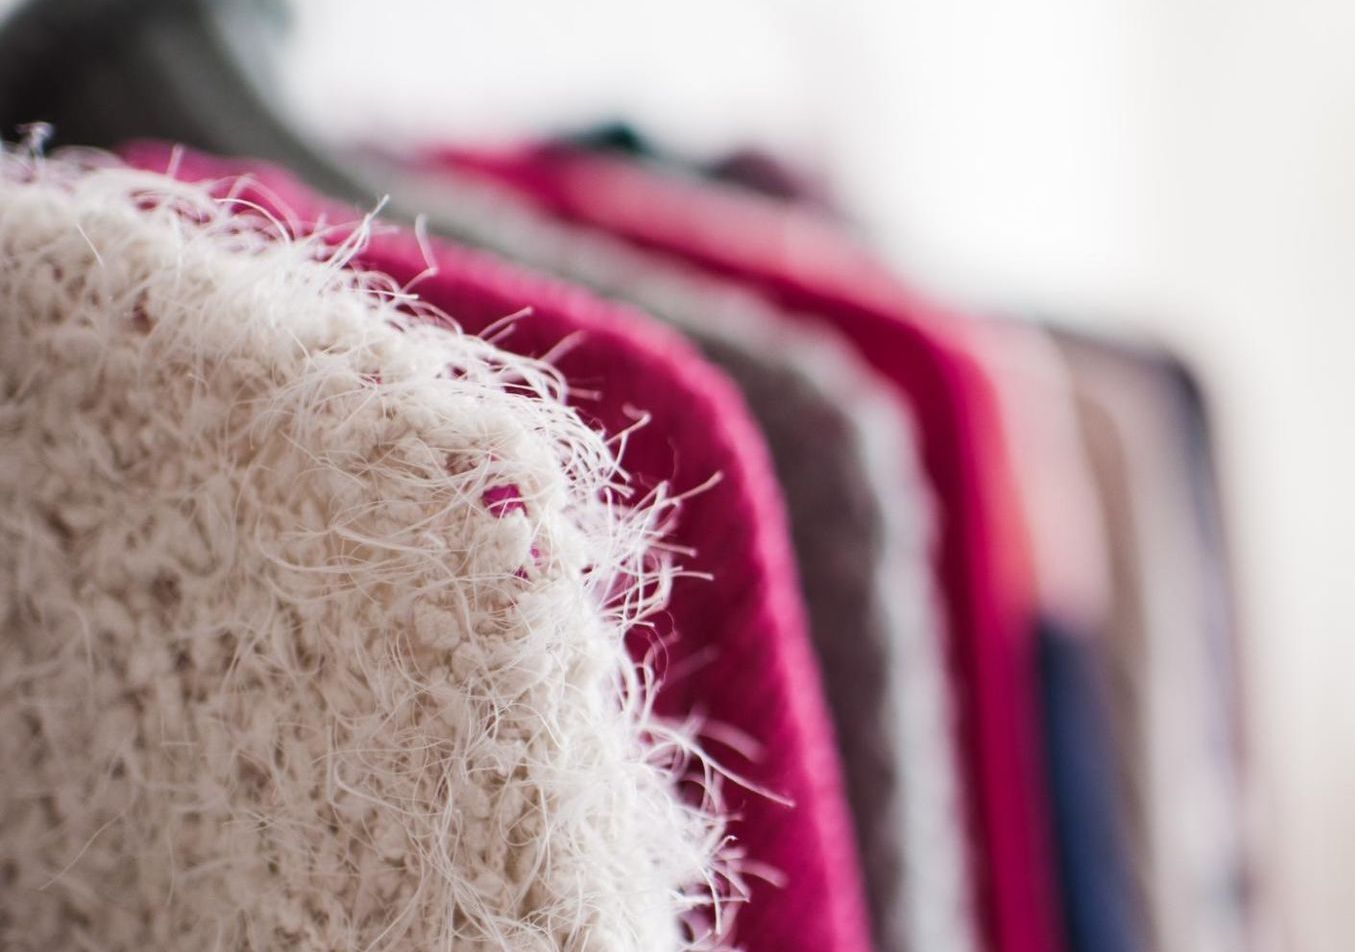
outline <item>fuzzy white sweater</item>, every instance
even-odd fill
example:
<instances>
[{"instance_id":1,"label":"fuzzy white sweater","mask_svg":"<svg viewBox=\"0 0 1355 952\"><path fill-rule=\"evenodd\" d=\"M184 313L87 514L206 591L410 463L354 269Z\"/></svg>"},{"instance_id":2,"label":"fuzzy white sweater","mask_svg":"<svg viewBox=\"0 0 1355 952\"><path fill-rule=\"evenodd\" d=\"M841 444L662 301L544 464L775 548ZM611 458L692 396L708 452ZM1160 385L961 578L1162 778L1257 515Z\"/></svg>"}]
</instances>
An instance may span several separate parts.
<instances>
[{"instance_id":1,"label":"fuzzy white sweater","mask_svg":"<svg viewBox=\"0 0 1355 952\"><path fill-rule=\"evenodd\" d=\"M643 950L719 948L708 906L720 886L720 820L678 798L673 778L695 752L688 737L648 714L648 685L621 645L624 630L665 598L669 570L653 554L659 516L623 506L624 480L607 442L565 406L556 374L428 319L411 295L344 266L352 249L289 241L190 187L125 169L5 153L0 181L0 947L16 950L398 949Z\"/></svg>"}]
</instances>

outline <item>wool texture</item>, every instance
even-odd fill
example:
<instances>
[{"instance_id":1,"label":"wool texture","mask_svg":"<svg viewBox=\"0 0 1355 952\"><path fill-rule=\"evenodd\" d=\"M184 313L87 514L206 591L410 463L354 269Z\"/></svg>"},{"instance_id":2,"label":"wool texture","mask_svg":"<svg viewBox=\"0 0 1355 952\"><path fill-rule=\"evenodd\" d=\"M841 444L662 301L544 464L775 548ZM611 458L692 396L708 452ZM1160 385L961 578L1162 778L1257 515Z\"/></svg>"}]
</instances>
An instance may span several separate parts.
<instances>
[{"instance_id":1,"label":"wool texture","mask_svg":"<svg viewBox=\"0 0 1355 952\"><path fill-rule=\"evenodd\" d=\"M940 531L935 557L943 588L949 644L946 659L955 683L968 832L977 842L970 855L983 943L1002 952L1056 952L1063 947L1036 704L1033 588L1000 421L991 386L971 353L970 322L916 295L832 220L728 186L721 188L610 157L530 143L519 148L439 150L429 162L473 174L518 193L553 215L609 231L627 242L706 273L732 280L801 320L827 324L843 335L910 409L918 425L922 459L938 501Z\"/></svg>"},{"instance_id":2,"label":"wool texture","mask_svg":"<svg viewBox=\"0 0 1355 952\"><path fill-rule=\"evenodd\" d=\"M679 798L673 778L700 756L690 735L653 715L650 676L629 659L623 636L664 604L673 568L659 547L666 510L632 503L611 443L564 402L557 372L464 333L395 282L348 267L365 229L337 244L296 239L196 187L97 160L6 153L0 161L0 879L0 946L14 950L179 948L649 950L721 948L708 908L720 891L722 826L708 799Z\"/></svg>"},{"instance_id":3,"label":"wool texture","mask_svg":"<svg viewBox=\"0 0 1355 952\"><path fill-rule=\"evenodd\" d=\"M767 441L788 508L799 575L841 761L876 949L970 950L975 947L968 844L961 815L959 767L954 747L953 703L944 664L945 640L931 560L936 533L933 497L915 450L917 433L908 410L835 332L788 314L739 286L624 242L606 231L550 217L519 196L453 168L419 168L417 162L400 182L400 191L489 244L502 245L533 265L563 274L604 294L630 301L687 332L738 384ZM752 882L749 905L739 924L759 926L742 937L749 949L780 948L810 933L793 922L804 904L790 889L768 890ZM831 880L834 895L848 894L853 884L840 875ZM800 947L823 948L821 936Z\"/></svg>"},{"instance_id":4,"label":"wool texture","mask_svg":"<svg viewBox=\"0 0 1355 952\"><path fill-rule=\"evenodd\" d=\"M716 792L742 876L725 879L730 897L720 923L741 950L857 952L870 948L850 821L843 801L841 771L796 578L783 500L764 441L736 387L678 334L639 311L451 241L401 232L377 233L360 255L384 272L417 283L423 298L455 311L464 327L482 329L515 353L548 355L573 387L570 399L609 432L625 431L627 472L637 487L668 486L677 509L666 542L681 557L668 610L653 619L656 638L635 643L664 675L654 706L669 716L701 716L702 735L718 753L720 768L736 778ZM346 222L353 212L315 194L278 168L249 160L223 159L153 143L126 146L129 161L246 194L300 228L319 221ZM535 229L500 202L493 210L470 194L411 196L402 189L403 198L478 238L471 226L492 221L521 248ZM530 304L531 314L509 323L501 315Z\"/></svg>"}]
</instances>

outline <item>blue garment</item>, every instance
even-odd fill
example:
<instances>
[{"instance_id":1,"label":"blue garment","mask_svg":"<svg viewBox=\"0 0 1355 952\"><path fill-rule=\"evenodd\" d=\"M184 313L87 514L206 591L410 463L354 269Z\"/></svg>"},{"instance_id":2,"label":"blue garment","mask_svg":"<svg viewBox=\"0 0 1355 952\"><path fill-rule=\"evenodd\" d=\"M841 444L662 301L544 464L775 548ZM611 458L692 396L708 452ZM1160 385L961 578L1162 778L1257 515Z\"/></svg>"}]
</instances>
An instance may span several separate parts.
<instances>
[{"instance_id":1,"label":"blue garment","mask_svg":"<svg viewBox=\"0 0 1355 952\"><path fill-rule=\"evenodd\" d=\"M1121 795L1116 783L1117 759L1093 641L1068 630L1056 622L1044 618L1037 623L1038 660L1044 732L1062 900L1070 952L1140 952L1146 948L1147 924L1135 891Z\"/></svg>"}]
</instances>

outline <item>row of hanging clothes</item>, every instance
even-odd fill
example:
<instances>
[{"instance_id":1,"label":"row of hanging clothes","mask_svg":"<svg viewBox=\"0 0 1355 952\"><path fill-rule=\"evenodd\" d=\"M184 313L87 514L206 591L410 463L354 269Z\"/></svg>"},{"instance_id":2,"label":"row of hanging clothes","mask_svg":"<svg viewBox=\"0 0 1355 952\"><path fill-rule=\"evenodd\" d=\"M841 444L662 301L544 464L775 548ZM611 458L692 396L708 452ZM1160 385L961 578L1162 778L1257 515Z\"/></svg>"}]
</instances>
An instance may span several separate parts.
<instances>
[{"instance_id":1,"label":"row of hanging clothes","mask_svg":"<svg viewBox=\"0 0 1355 952\"><path fill-rule=\"evenodd\" d=\"M0 602L0 946L17 949L741 949L770 952L1235 952L1253 945L1255 865L1237 638L1207 402L1189 365L1159 344L1094 334L1059 319L964 314L916 294L848 227L846 213L778 159L749 149L706 163L663 152L625 124L516 143L429 142L416 149L320 154L274 115L230 35L259 14L250 6L46 0L13 12L0 37L6 151L0 188L3 592Z\"/></svg>"}]
</instances>

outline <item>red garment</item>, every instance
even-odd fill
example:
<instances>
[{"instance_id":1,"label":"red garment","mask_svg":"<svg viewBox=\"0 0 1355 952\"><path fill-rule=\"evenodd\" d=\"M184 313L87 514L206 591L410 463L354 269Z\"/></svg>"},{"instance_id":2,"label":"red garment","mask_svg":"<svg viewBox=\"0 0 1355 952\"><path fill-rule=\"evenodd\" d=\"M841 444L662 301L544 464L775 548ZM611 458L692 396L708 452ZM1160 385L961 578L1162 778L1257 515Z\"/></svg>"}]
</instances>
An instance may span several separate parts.
<instances>
[{"instance_id":1,"label":"red garment","mask_svg":"<svg viewBox=\"0 0 1355 952\"><path fill-rule=\"evenodd\" d=\"M924 461L940 501L941 543L938 555L952 638L951 651L969 778L969 822L978 842L979 892L991 945L1002 952L1052 952L1061 948L1048 802L1037 727L1034 646L1030 636L1033 601L1019 509L1006 465L994 395L978 366L961 345L965 326L918 300L829 223L797 209L613 158L553 147L499 153L444 150L430 155L430 165L472 174L512 190L559 217L595 228L756 289L788 313L828 322L849 339L895 388L919 422Z\"/></svg>"},{"instance_id":2,"label":"red garment","mask_svg":"<svg viewBox=\"0 0 1355 952\"><path fill-rule=\"evenodd\" d=\"M719 473L719 482L683 501L670 542L695 554L680 558L689 575L675 580L669 609L657 621L671 678L660 693L658 707L668 714L696 714L751 739L760 750L754 761L714 744L719 762L755 784L793 801L794 809L728 783L723 790L735 817L729 828L747 857L749 873L777 869L786 877L783 889L753 878L750 901L737 911L735 938L747 949L866 952L869 946L860 878L829 721L800 603L785 516L766 450L735 388L676 334L637 312L448 242L432 241L431 262L438 270L416 284L419 297L449 313L466 332L477 333L528 307L531 311L495 342L516 353L544 357L569 337L574 341L550 358L569 382L576 408L608 434L633 426L637 410L653 418L627 438L623 462L641 496L665 480L677 494L694 489ZM255 164L185 152L172 158L169 146L137 143L123 150L130 164L193 181L229 179L247 172L262 188L245 188L248 196L290 224L354 220L354 214L310 194L285 173ZM430 261L413 234L379 229L355 260L358 267L386 273L402 285L427 272ZM222 194L241 187L228 181L215 186Z\"/></svg>"}]
</instances>

